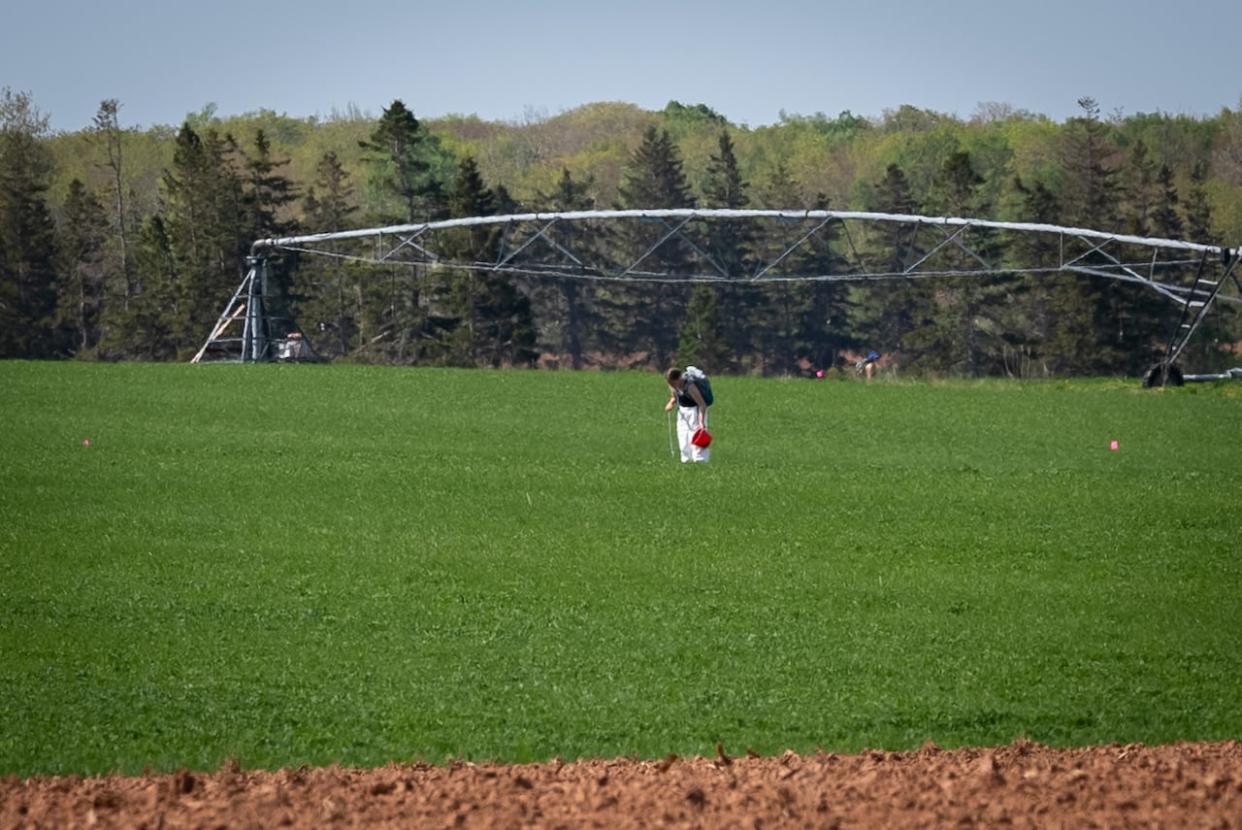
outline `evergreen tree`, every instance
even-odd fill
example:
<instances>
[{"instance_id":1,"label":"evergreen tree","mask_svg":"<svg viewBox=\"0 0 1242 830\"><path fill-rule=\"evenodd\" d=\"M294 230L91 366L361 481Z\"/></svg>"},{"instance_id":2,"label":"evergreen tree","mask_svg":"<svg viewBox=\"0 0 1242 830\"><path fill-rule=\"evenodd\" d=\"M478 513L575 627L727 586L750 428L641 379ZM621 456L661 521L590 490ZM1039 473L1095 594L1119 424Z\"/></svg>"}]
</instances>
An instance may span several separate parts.
<instances>
[{"instance_id":1,"label":"evergreen tree","mask_svg":"<svg viewBox=\"0 0 1242 830\"><path fill-rule=\"evenodd\" d=\"M385 109L369 140L359 143L371 170L369 183L378 202L375 219L382 222L416 223L441 218L445 208L445 196L439 168L441 154L437 143L399 98Z\"/></svg>"},{"instance_id":2,"label":"evergreen tree","mask_svg":"<svg viewBox=\"0 0 1242 830\"><path fill-rule=\"evenodd\" d=\"M280 171L290 160L273 158L271 146L263 129L258 129L251 155L236 149L234 158L240 166L239 172L241 181L240 206L247 220L241 250L247 253L255 240L286 236L296 231L299 224L291 216L291 206L298 198L297 188L291 179ZM291 316L290 310L300 305L306 298L295 293L296 271L300 265L299 256L295 255L269 255L266 305L273 329L270 336L283 337L293 328L292 320L278 318Z\"/></svg>"},{"instance_id":3,"label":"evergreen tree","mask_svg":"<svg viewBox=\"0 0 1242 830\"><path fill-rule=\"evenodd\" d=\"M763 301L763 292L738 282L731 282L717 291L700 284L692 290L684 327L692 327L694 334L690 337L709 351L716 350L719 354L711 354L713 371L722 371L736 361L728 361L728 354L741 354L751 346L750 323L757 309L756 304ZM717 220L707 223L707 252L713 262L703 264L707 270L719 269L733 281L750 276L754 266L755 233L751 220ZM704 207L720 209L743 209L749 205L748 184L741 176L732 141L727 130L722 130L718 138L718 153L710 157L703 189ZM723 324L727 327L728 335L720 331L708 332L706 326ZM687 343L687 333L683 331L680 343ZM711 315L700 310L708 307L710 298ZM679 345L679 357L683 350Z\"/></svg>"},{"instance_id":4,"label":"evergreen tree","mask_svg":"<svg viewBox=\"0 0 1242 830\"><path fill-rule=\"evenodd\" d=\"M522 205L510 192L503 184L497 184L492 188L495 214L500 216L518 214L522 212Z\"/></svg>"},{"instance_id":5,"label":"evergreen tree","mask_svg":"<svg viewBox=\"0 0 1242 830\"><path fill-rule=\"evenodd\" d=\"M245 255L250 244L241 177L234 165L235 141L210 129L202 138L186 123L178 134L171 167L164 172L165 227L176 265L177 316L172 330L181 353L192 353L206 337L243 273Z\"/></svg>"},{"instance_id":6,"label":"evergreen tree","mask_svg":"<svg viewBox=\"0 0 1242 830\"><path fill-rule=\"evenodd\" d=\"M930 312L930 292L924 283L901 278L862 288L856 310L855 330L864 338L868 348L883 352L900 350L909 352L908 358L917 360L918 354L913 344L906 342L909 331L927 326L927 316ZM868 240L868 259L870 267L881 273L900 275L923 254L915 226L896 223L885 223L878 226ZM912 216L918 213L906 174L898 164L889 164L884 178L874 189L870 208L877 212Z\"/></svg>"},{"instance_id":7,"label":"evergreen tree","mask_svg":"<svg viewBox=\"0 0 1242 830\"><path fill-rule=\"evenodd\" d=\"M362 316L365 275L357 265L333 259L314 257L303 261L295 276L298 300L295 314L309 330L320 332L315 345L325 355L343 356L350 352L360 331L359 326ZM316 175L303 200L303 216L311 229L324 232L348 229L357 210L352 183L335 152L326 152L316 165ZM331 245L326 249L331 253L340 252L340 246Z\"/></svg>"},{"instance_id":8,"label":"evergreen tree","mask_svg":"<svg viewBox=\"0 0 1242 830\"><path fill-rule=\"evenodd\" d=\"M727 131L721 131L719 138L719 152L710 157L704 187L704 208L741 209L747 207L750 201L747 192L749 185L741 176L732 141ZM732 221L717 221L712 223L708 250L715 262L731 277L746 276L752 260L753 230L747 220Z\"/></svg>"},{"instance_id":9,"label":"evergreen tree","mask_svg":"<svg viewBox=\"0 0 1242 830\"><path fill-rule=\"evenodd\" d=\"M763 208L773 210L794 210L803 206L803 199L797 183L790 172L784 159L780 159L770 173L760 192L760 198Z\"/></svg>"},{"instance_id":10,"label":"evergreen tree","mask_svg":"<svg viewBox=\"0 0 1242 830\"><path fill-rule=\"evenodd\" d=\"M1080 276L1061 281L1053 300L1056 329L1051 342L1055 364L1063 372L1084 373L1117 369L1125 358L1117 342L1118 324L1126 316L1123 307L1131 295L1112 280L1103 285L1098 278ZM1084 114L1067 122L1062 143L1061 160L1065 175L1065 184L1061 197L1063 211L1070 225L1109 231L1119 225L1116 172L1109 161L1115 150L1099 117L1099 106L1093 98L1083 98L1077 101ZM1088 255L1083 264L1090 265L1108 264L1108 260L1099 253ZM1066 257L1073 259L1072 250Z\"/></svg>"},{"instance_id":11,"label":"evergreen tree","mask_svg":"<svg viewBox=\"0 0 1242 830\"><path fill-rule=\"evenodd\" d=\"M443 348L442 359L455 365L478 365L483 323L478 316L483 294L479 279L471 270L454 270L438 274L433 293L436 312L432 320ZM461 162L448 194L450 215L457 217L495 215L495 196L483 180L473 157L466 157ZM494 226L455 229L447 233L441 254L451 260L463 262L492 262L499 239Z\"/></svg>"},{"instance_id":12,"label":"evergreen tree","mask_svg":"<svg viewBox=\"0 0 1242 830\"><path fill-rule=\"evenodd\" d=\"M368 141L358 142L369 170L367 184L373 207L368 221L375 223L418 223L442 218L449 212L443 171L449 157L399 98L384 110ZM433 334L430 328L436 316L443 313L443 298L438 296L436 284L425 295L417 288L425 277L423 266L391 267L383 278L360 292L359 343L355 354L361 359L405 362L446 359L443 330Z\"/></svg>"},{"instance_id":13,"label":"evergreen tree","mask_svg":"<svg viewBox=\"0 0 1242 830\"><path fill-rule=\"evenodd\" d=\"M55 239L54 226L45 199L52 167L51 158L41 139L47 134L47 119L37 108L28 94L13 92L6 87L0 90L0 357L40 358L63 355L63 344L58 341L55 323L56 306Z\"/></svg>"},{"instance_id":14,"label":"evergreen tree","mask_svg":"<svg viewBox=\"0 0 1242 830\"><path fill-rule=\"evenodd\" d=\"M246 186L244 201L249 220L249 234L253 240L290 235L298 224L287 217L289 206L298 199L297 189L291 179L277 171L288 164L289 159L273 159L270 142L261 128L256 135L253 155L245 158Z\"/></svg>"},{"instance_id":15,"label":"evergreen tree","mask_svg":"<svg viewBox=\"0 0 1242 830\"><path fill-rule=\"evenodd\" d=\"M730 314L729 333L737 368L744 370L749 368L749 356L756 358L761 369L786 374L796 371L799 359L815 351L810 341L815 339L812 318L815 292L823 288L823 284L783 281L760 285L744 284L730 286L730 295L737 297L740 312ZM809 230L801 224L777 221L763 226L762 232L747 240L747 247L754 251L755 271L773 262ZM766 209L788 210L803 208L803 200L797 184L783 160L779 160L759 191L759 198ZM821 272L813 260L814 240L806 240L775 267L775 273L808 275Z\"/></svg>"},{"instance_id":16,"label":"evergreen tree","mask_svg":"<svg viewBox=\"0 0 1242 830\"><path fill-rule=\"evenodd\" d=\"M603 321L595 308L593 285L586 281L568 277L546 287L537 285L532 296L541 333L558 335L551 345L553 350L569 356L571 368L578 369L584 365L584 352L588 345L598 345L597 331ZM551 194L539 193L538 200L541 209L552 211L579 211L593 209L595 202L591 195L595 180L575 181L566 167ZM603 240L597 229L585 224L560 223L549 231L555 240L566 250L583 252L592 260L597 259ZM582 270L566 257L560 257L560 265L567 270ZM542 315L539 309L547 309Z\"/></svg>"},{"instance_id":17,"label":"evergreen tree","mask_svg":"<svg viewBox=\"0 0 1242 830\"><path fill-rule=\"evenodd\" d=\"M95 141L104 148L106 159L104 163L108 170L111 193L110 204L112 208L110 218L117 245L118 269L121 284L116 292L120 297L120 305L125 309L133 292L129 247L131 218L127 210L126 197L128 187L124 163L123 131L119 123L120 102L115 99L106 99L101 102L93 121Z\"/></svg>"},{"instance_id":18,"label":"evergreen tree","mask_svg":"<svg viewBox=\"0 0 1242 830\"><path fill-rule=\"evenodd\" d=\"M1015 305L1005 327L1019 359L1006 368L1009 373L1025 377L1033 374L1046 375L1050 370L1048 350L1053 331L1053 307L1057 293L1075 284L1075 277L1053 272L1060 265L1060 240L1052 234L1008 233L1005 237L1010 262L1018 269L1041 269L1039 273L1023 274L1014 285ZM1029 186L1016 176L1012 182L1013 191L1020 200L1022 221L1053 225L1059 222L1061 209L1056 195L1039 181Z\"/></svg>"},{"instance_id":19,"label":"evergreen tree","mask_svg":"<svg viewBox=\"0 0 1242 830\"><path fill-rule=\"evenodd\" d=\"M1107 127L1100 120L1098 103L1090 97L1079 99L1078 103L1083 112L1081 116L1067 122L1062 143L1061 161L1065 174L1065 184L1062 203L1067 219L1073 226L1105 230L1116 228L1118 224L1118 190L1116 169L1109 163L1115 149L1108 136Z\"/></svg>"},{"instance_id":20,"label":"evergreen tree","mask_svg":"<svg viewBox=\"0 0 1242 830\"><path fill-rule=\"evenodd\" d=\"M1216 301L1211 314L1206 318L1190 344L1186 358L1195 364L1211 369L1233 368L1237 361L1232 346L1242 339L1237 306ZM1212 226L1212 211L1206 195L1207 165L1200 160L1191 167L1190 187L1184 208L1186 238L1200 244L1217 244L1217 238ZM1211 279L1221 278L1219 274Z\"/></svg>"},{"instance_id":21,"label":"evergreen tree","mask_svg":"<svg viewBox=\"0 0 1242 830\"><path fill-rule=\"evenodd\" d=\"M857 344L848 324L854 307L845 283L818 280L804 287L782 284L786 296L793 292L795 300L804 293L811 301L803 307L793 359L808 364L808 369L834 365L837 354L843 349ZM849 260L838 251L840 222L833 222L826 226L801 248L796 258L797 272L817 276L828 276L846 273L849 267ZM815 210L827 210L832 206L825 195L818 194L812 206Z\"/></svg>"},{"instance_id":22,"label":"evergreen tree","mask_svg":"<svg viewBox=\"0 0 1242 830\"><path fill-rule=\"evenodd\" d=\"M466 365L530 365L537 355L534 351L535 331L529 298L519 291L511 275L489 271L455 270L448 274L449 290L441 295L446 301L442 306L450 311L435 321L445 348L444 355L448 362ZM450 209L455 216L482 216L496 214L496 195L484 182L474 159L466 156L462 161L449 195ZM499 236L495 227L475 227L454 231L446 241L444 252L450 259L467 262L494 262L498 251Z\"/></svg>"},{"instance_id":23,"label":"evergreen tree","mask_svg":"<svg viewBox=\"0 0 1242 830\"><path fill-rule=\"evenodd\" d=\"M1151 211L1151 218L1148 230L1157 237L1162 238L1179 240L1183 238L1183 223L1178 211L1179 198L1172 172L1168 165L1162 165L1156 178L1157 196Z\"/></svg>"},{"instance_id":24,"label":"evergreen tree","mask_svg":"<svg viewBox=\"0 0 1242 830\"><path fill-rule=\"evenodd\" d=\"M1127 232L1139 236L1148 236L1151 232L1152 216L1156 209L1160 198L1159 186L1156 179L1155 163L1150 159L1147 145L1139 138L1132 147L1128 157L1123 186L1126 198L1125 208Z\"/></svg>"},{"instance_id":25,"label":"evergreen tree","mask_svg":"<svg viewBox=\"0 0 1242 830\"><path fill-rule=\"evenodd\" d=\"M99 350L113 357L149 360L171 360L176 358L180 344L178 332L183 328L181 304L184 296L179 291L178 268L168 227L162 216L157 214L150 217L139 229L133 251L133 292L128 307L119 312L118 323L105 331Z\"/></svg>"},{"instance_id":26,"label":"evergreen tree","mask_svg":"<svg viewBox=\"0 0 1242 830\"><path fill-rule=\"evenodd\" d=\"M653 126L646 129L639 147L635 151L624 171L619 193L622 205L628 208L668 209L694 207L696 202L690 194L679 153L666 131L660 132Z\"/></svg>"},{"instance_id":27,"label":"evergreen tree","mask_svg":"<svg viewBox=\"0 0 1242 830\"><path fill-rule=\"evenodd\" d=\"M1208 178L1207 165L1201 161L1193 165L1190 178L1191 186L1185 206L1185 226L1187 235L1191 241L1201 244L1215 244L1216 237L1213 228L1212 212L1206 195L1206 185Z\"/></svg>"},{"instance_id":28,"label":"evergreen tree","mask_svg":"<svg viewBox=\"0 0 1242 830\"><path fill-rule=\"evenodd\" d=\"M80 356L89 353L99 341L99 316L104 296L106 275L104 260L104 248L107 226L107 218L103 207L95 196L77 178L70 182L69 192L63 207L63 223L60 239L57 320L72 353Z\"/></svg>"},{"instance_id":29,"label":"evergreen tree","mask_svg":"<svg viewBox=\"0 0 1242 830\"><path fill-rule=\"evenodd\" d=\"M686 310L686 316L681 328L677 349L677 362L681 365L696 365L710 372L715 372L728 365L730 349L720 333L719 304L716 287L710 284L698 283L691 290Z\"/></svg>"},{"instance_id":30,"label":"evergreen tree","mask_svg":"<svg viewBox=\"0 0 1242 830\"><path fill-rule=\"evenodd\" d=\"M907 344L921 356L921 367L935 371L961 373L970 376L995 370L1002 360L1003 348L996 335L999 328L997 317L1007 294L1006 285L999 278L963 276L939 280L926 298L926 313L920 315L921 322L906 337ZM932 199L937 210L951 216L989 215L992 210L981 190L986 181L976 172L969 153L958 151L948 156L934 181ZM974 254L990 263L1000 264L1000 250L993 231L984 227L961 232L958 238L973 254L956 245L945 245L927 264L947 271L968 271L980 266Z\"/></svg>"},{"instance_id":31,"label":"evergreen tree","mask_svg":"<svg viewBox=\"0 0 1242 830\"><path fill-rule=\"evenodd\" d=\"M678 335L678 321L683 319L687 292L684 285L657 284L637 298L631 296L621 300L613 292L601 293L609 302L609 323L616 328L623 352L642 350L659 366L666 366L674 352ZM619 190L621 207L631 209L650 209L694 207L696 203L690 194L679 153L668 134L649 127L626 167ZM664 273L687 274L693 260L692 249L674 235L649 253L635 270L657 270ZM624 256L632 262L649 250L669 232L664 224L629 224L622 240Z\"/></svg>"}]
</instances>

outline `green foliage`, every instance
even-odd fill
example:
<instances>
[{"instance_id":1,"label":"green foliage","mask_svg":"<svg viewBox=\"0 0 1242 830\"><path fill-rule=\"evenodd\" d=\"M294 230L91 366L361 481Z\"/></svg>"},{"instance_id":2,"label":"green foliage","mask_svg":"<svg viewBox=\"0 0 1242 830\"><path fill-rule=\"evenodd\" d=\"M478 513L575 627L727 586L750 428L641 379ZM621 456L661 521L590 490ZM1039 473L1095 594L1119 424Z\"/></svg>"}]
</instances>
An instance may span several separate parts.
<instances>
[{"instance_id":1,"label":"green foliage","mask_svg":"<svg viewBox=\"0 0 1242 830\"><path fill-rule=\"evenodd\" d=\"M595 289L590 282L573 279L534 281L529 287L533 306L551 310L539 332L547 349L558 356L564 355L573 369L583 368L586 348L600 344L605 317L599 310ZM585 181L576 181L569 169L565 167L553 191L537 194L536 205L540 210L555 211L590 210L594 205L593 197L594 181L589 178ZM550 230L552 239L563 249L589 253L596 258L605 241L599 231L593 227L560 223ZM562 257L560 266L572 271L575 263L567 257Z\"/></svg>"},{"instance_id":2,"label":"green foliage","mask_svg":"<svg viewBox=\"0 0 1242 830\"><path fill-rule=\"evenodd\" d=\"M716 111L704 104L684 105L675 100L671 100L661 113L665 128L676 134L697 127L707 126L722 128L729 126L727 119Z\"/></svg>"},{"instance_id":3,"label":"green foliage","mask_svg":"<svg viewBox=\"0 0 1242 830\"><path fill-rule=\"evenodd\" d=\"M1005 329L1000 319L1013 286L1010 280L1001 278L948 278L937 282L933 292L921 292L922 313L916 313L917 323L902 340L905 347L918 358L919 365L935 373L972 376L1000 373L999 357L1004 353L997 334ZM993 211L983 187L986 180L975 171L971 155L961 150L948 156L930 191L931 211L951 216L989 216ZM947 245L927 263L932 267L951 272L971 269L976 255L989 262L1001 263L1002 251L995 232L981 227L961 233L961 240L971 248L972 254L955 245Z\"/></svg>"},{"instance_id":4,"label":"green foliage","mask_svg":"<svg viewBox=\"0 0 1242 830\"><path fill-rule=\"evenodd\" d=\"M57 281L54 229L46 198L53 161L41 138L47 131L47 118L37 108L28 94L16 93L5 87L0 90L0 357L44 357L61 355L63 344L56 331Z\"/></svg>"},{"instance_id":5,"label":"green foliage","mask_svg":"<svg viewBox=\"0 0 1242 830\"><path fill-rule=\"evenodd\" d=\"M1211 244L1214 240L1211 204L1207 201L1206 186L1208 178L1206 166L1201 161L1192 167L1190 177L1191 186L1185 209L1186 228L1189 238L1201 243Z\"/></svg>"},{"instance_id":6,"label":"green foliage","mask_svg":"<svg viewBox=\"0 0 1242 830\"><path fill-rule=\"evenodd\" d=\"M111 324L104 329L100 351L105 356L144 360L172 360L178 355L178 318L181 300L178 288L178 268L168 228L161 216L155 214L141 227L137 240L134 269L134 293L125 304L111 306Z\"/></svg>"},{"instance_id":7,"label":"green foliage","mask_svg":"<svg viewBox=\"0 0 1242 830\"><path fill-rule=\"evenodd\" d=\"M73 180L63 211L64 219L59 240L58 269L61 276L57 286L57 320L71 351L80 355L89 354L96 345L100 327L98 319L102 308L107 278L103 259L107 220L100 201L79 180Z\"/></svg>"},{"instance_id":8,"label":"green foliage","mask_svg":"<svg viewBox=\"0 0 1242 830\"><path fill-rule=\"evenodd\" d=\"M714 463L690 470L668 459L659 375L380 369L354 366L211 367L0 362L0 566L8 576L0 585L0 775L84 774L218 768L229 757L248 767L429 761L711 754L715 743L763 752L995 745L1019 736L1056 745L1229 739L1242 732L1242 576L1237 563L1239 469L1236 387L1143 392L1130 383L813 383L715 376Z\"/></svg>"},{"instance_id":9,"label":"green foliage","mask_svg":"<svg viewBox=\"0 0 1242 830\"><path fill-rule=\"evenodd\" d=\"M668 132L649 127L626 167L619 193L621 208L683 208L696 206L685 176L680 155ZM636 323L643 334L640 342L656 365L667 365L673 353L677 337L677 323L683 318L687 294L681 286L658 285L645 298L628 297L616 300L610 310L613 321L628 326ZM661 220L629 226L621 242L621 253L630 263L637 263L635 270L661 270L674 273L685 272L692 257L691 249L683 235L671 233L676 228Z\"/></svg>"},{"instance_id":10,"label":"green foliage","mask_svg":"<svg viewBox=\"0 0 1242 830\"><path fill-rule=\"evenodd\" d=\"M677 347L677 363L681 365L696 365L710 372L715 372L730 365L730 350L723 335L719 309L720 304L716 287L708 284L696 284L690 293Z\"/></svg>"},{"instance_id":11,"label":"green foliage","mask_svg":"<svg viewBox=\"0 0 1242 830\"><path fill-rule=\"evenodd\" d=\"M520 292L508 275L466 270L451 270L435 275L443 278L433 284L438 294L431 301L441 307L437 320L445 362L454 365L528 365L533 362L535 335L529 299ZM455 216L493 215L497 213L497 196L484 182L473 157L465 157L449 193L450 213ZM500 231L493 227L462 228L449 236L443 251L452 259L461 262L495 262L499 251Z\"/></svg>"},{"instance_id":12,"label":"green foliage","mask_svg":"<svg viewBox=\"0 0 1242 830\"><path fill-rule=\"evenodd\" d=\"M1098 228L1117 227L1119 209L1117 171L1113 161L1116 150L1109 137L1107 126L1099 119L1099 106L1093 98L1081 98L1078 103L1084 114L1067 122L1062 144L1062 162L1066 178L1063 193L1063 206L1066 210L1065 219L1075 227Z\"/></svg>"},{"instance_id":13,"label":"green foliage","mask_svg":"<svg viewBox=\"0 0 1242 830\"><path fill-rule=\"evenodd\" d=\"M246 183L244 202L248 216L247 231L254 240L290 235L297 229L297 222L290 219L289 208L298 198L297 188L292 181L277 170L288 165L289 159L278 159L273 157L271 143L261 128L256 135L253 155L245 158L244 164Z\"/></svg>"},{"instance_id":14,"label":"green foliage","mask_svg":"<svg viewBox=\"0 0 1242 830\"><path fill-rule=\"evenodd\" d=\"M891 285L864 288L853 327L864 339L870 349L887 352L904 350L913 346L904 339L907 333L926 326L931 304L930 291L923 285L899 281ZM894 223L877 228L868 241L867 251L873 267L881 273L901 274L923 255L915 226ZM902 215L912 215L918 212L908 179L899 164L889 164L883 179L874 190L869 208L874 211Z\"/></svg>"},{"instance_id":15,"label":"green foliage","mask_svg":"<svg viewBox=\"0 0 1242 830\"><path fill-rule=\"evenodd\" d=\"M326 258L312 258L301 264L294 274L295 313L304 327L321 335L316 340L316 348L324 357L342 357L365 341L364 318L362 313L365 273L357 266ZM358 211L352 179L334 152L327 152L319 160L316 177L303 198L303 213L309 227L342 230L350 228Z\"/></svg>"},{"instance_id":16,"label":"green foliage","mask_svg":"<svg viewBox=\"0 0 1242 830\"><path fill-rule=\"evenodd\" d=\"M797 210L829 202L845 210L907 204L908 209L1096 227L1228 243L1242 233L1242 114L1228 109L1206 119L1147 112L1101 119L1099 103L1084 97L1082 117L1060 123L998 103L983 104L970 119L904 106L877 117L783 114L776 125L735 126L708 105L673 102L653 113L618 101L593 103L551 116L530 112L516 122L489 122L468 114L421 121L399 100L377 117L353 109L321 118L294 118L266 109L227 118L208 104L180 127L125 128L121 102L105 99L88 130L50 135L28 96L6 92L8 116L26 127L8 131L10 194L6 210L7 241L0 241L0 340L5 354L47 357L71 353L108 358L187 354L197 349L243 269L243 258L254 238L284 234L296 225L314 231L425 220L466 209L449 205L462 160L470 157L496 212L546 205L569 175L575 207L757 206ZM826 285L728 286L719 291L719 314L733 370L791 375L829 362L847 345L903 350L907 370L945 374L1132 372L1142 369L1171 323L1162 299L1131 286L1080 277L1037 275L987 284L939 281L921 287L890 284L845 290ZM471 279L456 280L457 296L433 286L449 275L396 270L379 275L336 262L292 257L272 272L327 355L366 361L492 364L477 341L428 336L427 318L466 319L439 301L469 303ZM690 292L683 286L644 290L516 277L511 285L529 304L519 350L575 365L663 364L675 350ZM730 273L748 273L792 244L771 227L722 222L683 231ZM160 246L146 233L147 282L171 291L163 308L142 311L157 341L171 330L173 350L148 348L130 326L141 281L137 269L140 229L158 216L172 256L172 269L149 268ZM891 228L852 241L872 262L905 268L939 241L927 229ZM655 222L621 234L586 232L576 240L624 269L669 231ZM106 208L107 225L101 252L84 252L65 211L75 179ZM1196 363L1220 365L1242 333L1227 307L1215 314L1188 355ZM972 229L970 245L1008 262L1052 261L1044 239L986 237ZM785 261L808 274L840 270L831 226ZM98 311L78 321L75 348L62 306L77 273L99 282ZM688 243L676 234L641 262L653 270L677 270L690 259ZM321 164L329 154L349 194L325 192ZM935 258L947 267L964 254L952 245ZM897 195L888 172L895 166L905 179Z\"/></svg>"},{"instance_id":17,"label":"green foliage","mask_svg":"<svg viewBox=\"0 0 1242 830\"><path fill-rule=\"evenodd\" d=\"M172 164L163 177L163 192L166 202L166 232L174 264L170 277L176 301L167 312L179 355L192 355L209 333L243 271L244 257L252 240L247 238L248 217L243 178L239 170L241 152L232 136L209 128L202 137L186 122L178 134Z\"/></svg>"},{"instance_id":18,"label":"green foliage","mask_svg":"<svg viewBox=\"0 0 1242 830\"><path fill-rule=\"evenodd\" d=\"M373 213L376 221L391 223L426 221L444 216L444 158L438 142L422 125L399 98L385 109L368 141L358 143L370 168L369 184L374 205Z\"/></svg>"}]
</instances>

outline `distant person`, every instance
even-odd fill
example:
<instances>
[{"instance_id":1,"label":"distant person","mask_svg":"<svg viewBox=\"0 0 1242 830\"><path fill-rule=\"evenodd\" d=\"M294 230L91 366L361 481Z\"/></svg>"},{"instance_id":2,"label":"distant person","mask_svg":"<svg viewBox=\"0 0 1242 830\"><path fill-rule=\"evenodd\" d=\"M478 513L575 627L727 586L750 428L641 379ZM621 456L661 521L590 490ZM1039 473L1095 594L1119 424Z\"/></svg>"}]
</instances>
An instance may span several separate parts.
<instances>
[{"instance_id":1,"label":"distant person","mask_svg":"<svg viewBox=\"0 0 1242 830\"><path fill-rule=\"evenodd\" d=\"M700 387L706 380L698 380L702 373L689 366L686 371L676 368L668 369L665 376L671 394L665 408L666 413L677 409L677 432L681 463L707 463L710 458L710 449L705 446L699 446L693 442L694 435L700 429L706 431L709 402Z\"/></svg>"},{"instance_id":2,"label":"distant person","mask_svg":"<svg viewBox=\"0 0 1242 830\"><path fill-rule=\"evenodd\" d=\"M867 382L872 380L875 363L880 359L880 355L874 351L869 351L867 355L855 364L855 368L856 372L864 375Z\"/></svg>"}]
</instances>

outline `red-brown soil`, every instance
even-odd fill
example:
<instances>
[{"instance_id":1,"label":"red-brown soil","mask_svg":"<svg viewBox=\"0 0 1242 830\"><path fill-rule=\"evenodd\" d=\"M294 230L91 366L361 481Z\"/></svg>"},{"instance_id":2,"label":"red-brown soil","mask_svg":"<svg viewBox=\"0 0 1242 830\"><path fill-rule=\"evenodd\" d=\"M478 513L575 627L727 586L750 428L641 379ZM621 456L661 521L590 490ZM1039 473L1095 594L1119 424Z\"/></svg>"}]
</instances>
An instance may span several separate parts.
<instances>
[{"instance_id":1,"label":"red-brown soil","mask_svg":"<svg viewBox=\"0 0 1242 830\"><path fill-rule=\"evenodd\" d=\"M183 772L159 776L90 778L64 777L0 780L0 828L64 827L189 828L246 827L769 827L1022 826L1055 827L1197 827L1242 828L1242 743L1223 743L1052 749L1025 742L1002 748L943 751L930 746L916 752L801 756L670 759L654 762L603 760L516 766L486 764L396 765L370 770L332 768L250 772L227 768L210 774Z\"/></svg>"}]
</instances>

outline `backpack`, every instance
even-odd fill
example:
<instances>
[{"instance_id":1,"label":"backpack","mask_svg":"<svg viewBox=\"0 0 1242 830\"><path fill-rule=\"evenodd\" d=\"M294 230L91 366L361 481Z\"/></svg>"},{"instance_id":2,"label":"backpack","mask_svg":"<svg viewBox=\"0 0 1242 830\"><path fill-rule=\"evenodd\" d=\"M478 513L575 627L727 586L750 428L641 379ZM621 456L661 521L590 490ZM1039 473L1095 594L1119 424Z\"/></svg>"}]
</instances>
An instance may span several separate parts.
<instances>
[{"instance_id":1,"label":"backpack","mask_svg":"<svg viewBox=\"0 0 1242 830\"><path fill-rule=\"evenodd\" d=\"M707 375L701 370L694 366L688 366L682 374L688 383L692 382L697 386L703 398L704 402L708 407L714 404L714 398L709 379Z\"/></svg>"}]
</instances>

